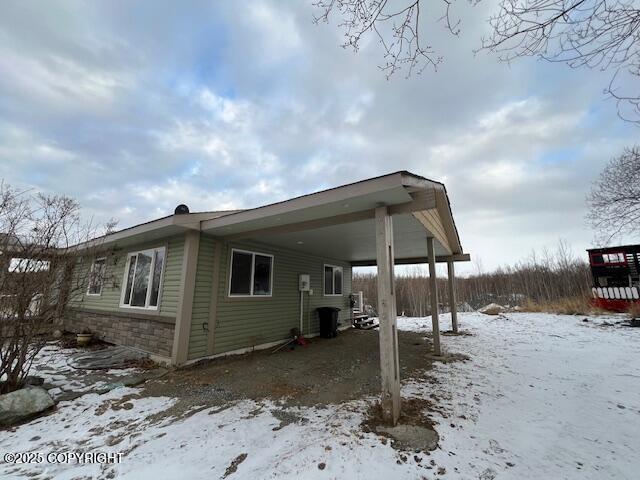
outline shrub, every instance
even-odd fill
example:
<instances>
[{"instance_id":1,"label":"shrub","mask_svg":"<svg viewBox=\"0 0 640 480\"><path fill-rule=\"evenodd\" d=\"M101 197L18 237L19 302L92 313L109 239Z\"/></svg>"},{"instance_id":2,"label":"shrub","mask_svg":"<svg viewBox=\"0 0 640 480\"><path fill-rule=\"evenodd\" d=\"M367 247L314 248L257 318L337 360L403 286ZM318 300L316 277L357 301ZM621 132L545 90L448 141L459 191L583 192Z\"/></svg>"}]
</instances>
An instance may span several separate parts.
<instances>
[{"instance_id":1,"label":"shrub","mask_svg":"<svg viewBox=\"0 0 640 480\"><path fill-rule=\"evenodd\" d=\"M522 308L523 311L532 312L541 312L571 315L586 315L600 313L601 311L592 305L588 297L580 296L575 297L570 297L548 302L535 302L531 300L526 301Z\"/></svg>"}]
</instances>

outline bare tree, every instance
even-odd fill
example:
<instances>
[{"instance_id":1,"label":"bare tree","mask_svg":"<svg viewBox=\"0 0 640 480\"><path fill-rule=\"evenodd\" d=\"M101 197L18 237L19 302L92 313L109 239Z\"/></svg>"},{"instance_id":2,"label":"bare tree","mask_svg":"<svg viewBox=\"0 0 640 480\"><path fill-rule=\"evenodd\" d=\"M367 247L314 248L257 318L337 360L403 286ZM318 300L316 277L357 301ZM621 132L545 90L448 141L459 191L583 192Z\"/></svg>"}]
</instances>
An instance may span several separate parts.
<instances>
[{"instance_id":1,"label":"bare tree","mask_svg":"<svg viewBox=\"0 0 640 480\"><path fill-rule=\"evenodd\" d=\"M640 228L640 147L635 146L625 150L623 154L610 160L593 186L587 200L589 207L588 219L599 234L599 239L606 244L614 238L622 234L637 232Z\"/></svg>"},{"instance_id":2,"label":"bare tree","mask_svg":"<svg viewBox=\"0 0 640 480\"><path fill-rule=\"evenodd\" d=\"M468 306L478 308L492 302L508 305L535 304L545 306L574 299L588 308L588 300L591 288L591 274L586 258L576 257L566 241L560 240L555 251L545 249L540 253L534 251L525 259L513 265L502 267L490 272L479 269L468 277L455 277L458 307L463 310ZM423 316L429 312L429 278L416 269L396 278L396 292L397 310L411 316ZM353 280L353 291L363 291L366 303L376 305L376 274L355 274ZM443 303L442 308L448 308L446 278L437 278L439 299Z\"/></svg>"},{"instance_id":3,"label":"bare tree","mask_svg":"<svg viewBox=\"0 0 640 480\"><path fill-rule=\"evenodd\" d=\"M71 246L85 241L93 235L94 229L81 223L79 206L77 202L65 196L52 196L18 191L1 182L0 187L0 380L0 393L5 393L21 388L29 372L32 362L55 328L59 328L60 321L67 303L78 291L86 288L88 277L74 273L77 256Z\"/></svg>"},{"instance_id":4,"label":"bare tree","mask_svg":"<svg viewBox=\"0 0 640 480\"><path fill-rule=\"evenodd\" d=\"M509 61L525 56L537 56L552 62L563 62L573 68L584 67L613 70L614 74L606 92L618 101L620 116L627 120L640 121L640 91L622 92L622 87L617 81L620 77L629 74L633 77L640 76L640 10L634 0L502 0L498 13L491 18L492 33L490 37L483 40L483 48L499 53L502 60Z\"/></svg>"},{"instance_id":5,"label":"bare tree","mask_svg":"<svg viewBox=\"0 0 640 480\"><path fill-rule=\"evenodd\" d=\"M369 34L373 34L382 46L384 62L380 67L389 77L402 68L407 67L407 77L416 71L420 73L428 66L436 68L442 60L430 46L424 43L421 34L421 0L410 0L398 3L387 0L320 0L313 4L321 13L313 19L315 23L323 22L328 23L333 12L340 17L339 26L344 30L345 40L342 46L358 51L363 40ZM449 15L449 8L453 0L441 0L443 5L442 20L453 35L458 35L458 22L452 22Z\"/></svg>"},{"instance_id":6,"label":"bare tree","mask_svg":"<svg viewBox=\"0 0 640 480\"><path fill-rule=\"evenodd\" d=\"M502 61L510 62L520 57L535 56L553 62L563 62L574 68L587 67L613 71L613 77L604 91L617 101L620 116L626 120L640 121L640 92L637 88L637 78L640 74L640 11L635 0L500 0L497 11L489 20L491 32L487 38L482 39L476 51L485 50L497 53ZM444 60L430 47L422 34L424 27L421 13L428 6L439 14L434 17L451 35L458 36L461 26L452 10L455 0L442 0L430 4L424 0L320 0L313 4L321 13L313 19L317 22L329 22L332 14L339 18L338 24L345 32L344 46L358 51L363 40L370 33L382 44L384 63L379 66L389 77L404 66L408 67L407 76L428 66L435 68ZM623 91L623 77L630 77L636 91ZM481 0L469 0L473 6Z\"/></svg>"}]
</instances>

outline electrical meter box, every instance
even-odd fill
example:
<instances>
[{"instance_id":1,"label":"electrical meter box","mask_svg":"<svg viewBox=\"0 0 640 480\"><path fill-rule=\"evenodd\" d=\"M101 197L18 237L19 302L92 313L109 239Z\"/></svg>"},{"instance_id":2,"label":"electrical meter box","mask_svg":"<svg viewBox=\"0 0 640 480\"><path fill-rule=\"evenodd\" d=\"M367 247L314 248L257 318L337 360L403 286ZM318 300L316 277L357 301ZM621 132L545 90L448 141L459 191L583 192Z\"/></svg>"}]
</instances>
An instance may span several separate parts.
<instances>
[{"instance_id":1,"label":"electrical meter box","mask_svg":"<svg viewBox=\"0 0 640 480\"><path fill-rule=\"evenodd\" d=\"M308 274L300 274L299 277L299 290L302 291L309 291L310 289L310 275Z\"/></svg>"}]
</instances>

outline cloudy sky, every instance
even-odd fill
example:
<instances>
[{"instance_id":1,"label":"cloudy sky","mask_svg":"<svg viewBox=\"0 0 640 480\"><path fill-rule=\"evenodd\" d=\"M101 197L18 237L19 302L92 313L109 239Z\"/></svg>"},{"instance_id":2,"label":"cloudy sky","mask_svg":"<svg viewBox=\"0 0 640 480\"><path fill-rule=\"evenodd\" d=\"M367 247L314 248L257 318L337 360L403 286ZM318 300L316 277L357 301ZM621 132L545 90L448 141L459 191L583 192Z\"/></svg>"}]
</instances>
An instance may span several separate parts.
<instances>
[{"instance_id":1,"label":"cloudy sky","mask_svg":"<svg viewBox=\"0 0 640 480\"><path fill-rule=\"evenodd\" d=\"M566 239L581 256L594 237L584 221L586 191L607 160L637 138L637 129L617 119L615 104L602 96L609 75L528 59L507 66L488 53L473 54L487 28L485 20L494 7L490 0L473 9L463 2L456 9L462 20L462 35L452 38L436 20L439 11L425 13L423 33L445 60L436 73L430 70L408 79L401 73L388 80L378 69L382 56L378 43L366 42L358 54L341 48L342 33L336 24L314 25L312 1L178 2L151 1L57 2L4 2L0 19L0 177L15 186L75 196L88 214L101 221L115 216L121 228L171 213L177 203L187 203L192 211L251 207L397 170L407 170L446 183L464 248L480 259L485 270L520 259L530 252Z\"/></svg>"}]
</instances>

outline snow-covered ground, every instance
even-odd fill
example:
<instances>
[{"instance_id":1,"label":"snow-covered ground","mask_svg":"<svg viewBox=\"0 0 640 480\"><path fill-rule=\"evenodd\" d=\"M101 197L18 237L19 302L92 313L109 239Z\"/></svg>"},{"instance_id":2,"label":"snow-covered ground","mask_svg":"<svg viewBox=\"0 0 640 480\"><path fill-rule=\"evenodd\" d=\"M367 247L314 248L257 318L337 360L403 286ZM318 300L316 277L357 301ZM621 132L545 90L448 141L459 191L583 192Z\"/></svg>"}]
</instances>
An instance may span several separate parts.
<instances>
[{"instance_id":1,"label":"snow-covered ground","mask_svg":"<svg viewBox=\"0 0 640 480\"><path fill-rule=\"evenodd\" d=\"M205 409L185 418L173 418L170 413L175 398L139 396L141 389L120 388L103 395L89 394L70 402L61 402L55 412L9 432L0 432L0 452L35 452L92 451L124 453L121 463L108 465L73 463L13 465L0 462L0 478L126 478L131 479L204 478L256 479L261 478L357 478L552 479L636 479L640 470L640 365L640 330L604 323L619 321L621 317L590 317L587 323L582 317L519 313L493 317L472 313L460 315L460 327L473 335L442 338L447 351L469 354L471 361L437 364L422 380L403 385L403 396L435 396L437 408L431 413L441 437L439 448L430 454L403 457L384 440L372 433L364 433L359 426L367 403L362 401L320 409L288 408L269 402L240 401L223 410ZM400 318L400 329L430 331L430 319ZM448 326L448 316L442 315L441 325Z\"/></svg>"},{"instance_id":2,"label":"snow-covered ground","mask_svg":"<svg viewBox=\"0 0 640 480\"><path fill-rule=\"evenodd\" d=\"M403 391L428 393L435 390L453 414L449 420L440 422L441 448L433 455L439 463L459 470L453 478L638 479L640 474L640 330L613 323L624 320L624 316L594 317L572 316L520 313L491 317L475 313L462 315L462 328L471 332L473 336L447 337L444 341L449 350L468 353L472 358L471 362L441 365L436 369L440 383L433 389L427 384L408 386ZM400 329L421 329L431 319L400 319ZM448 451L456 454L447 459Z\"/></svg>"}]
</instances>

